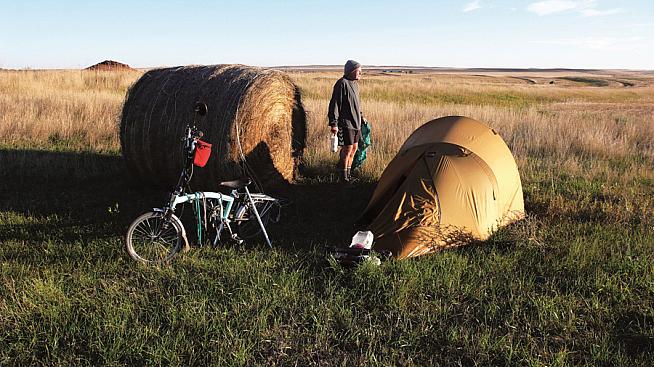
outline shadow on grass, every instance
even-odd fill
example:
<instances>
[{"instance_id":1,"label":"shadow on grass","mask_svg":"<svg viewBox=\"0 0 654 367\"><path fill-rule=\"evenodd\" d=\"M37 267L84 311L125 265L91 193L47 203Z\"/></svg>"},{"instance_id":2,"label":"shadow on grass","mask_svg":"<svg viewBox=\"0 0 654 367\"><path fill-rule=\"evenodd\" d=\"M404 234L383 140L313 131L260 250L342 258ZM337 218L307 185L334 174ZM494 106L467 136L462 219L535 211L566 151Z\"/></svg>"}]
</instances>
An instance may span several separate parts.
<instances>
[{"instance_id":1,"label":"shadow on grass","mask_svg":"<svg viewBox=\"0 0 654 367\"><path fill-rule=\"evenodd\" d=\"M129 222L128 218L143 210L147 201L152 198L161 197L161 193L150 189L144 189L127 175L122 158L116 155L80 152L64 152L33 150L0 150L0 172L3 178L0 184L0 210L4 216L0 238L24 241L55 240L67 241L72 240L92 240L110 236Z\"/></svg>"},{"instance_id":2,"label":"shadow on grass","mask_svg":"<svg viewBox=\"0 0 654 367\"><path fill-rule=\"evenodd\" d=\"M652 325L654 322L654 317L640 310L627 310L621 314L616 323L613 334L615 339L629 356L632 357L649 353L654 349L654 337L647 331L647 325Z\"/></svg>"},{"instance_id":3,"label":"shadow on grass","mask_svg":"<svg viewBox=\"0 0 654 367\"><path fill-rule=\"evenodd\" d=\"M307 248L310 242L324 243L333 246L347 246L358 227L354 224L369 199L373 188L373 183L363 183L358 185L346 186L325 180L319 183L315 182L303 182L287 187L280 195L289 199L290 205L284 208L282 219L271 231L280 239L294 247Z\"/></svg>"},{"instance_id":4,"label":"shadow on grass","mask_svg":"<svg viewBox=\"0 0 654 367\"><path fill-rule=\"evenodd\" d=\"M102 238L122 238L130 222L140 214L154 207L160 207L166 199L167 191L145 185L130 176L122 158L118 155L79 152L64 152L33 150L0 150L0 172L3 178L0 184L0 211L5 217L0 224L0 239L32 242L53 240L66 241L91 241ZM289 251L297 251L311 247L318 243L333 245L347 245L355 229L354 222L366 204L374 184L366 183L350 187L345 187L333 182L333 177L304 177L297 185L291 185L270 194L285 197L290 203L283 209L281 221L268 227L276 246ZM194 233L193 228L187 228L188 232Z\"/></svg>"}]
</instances>

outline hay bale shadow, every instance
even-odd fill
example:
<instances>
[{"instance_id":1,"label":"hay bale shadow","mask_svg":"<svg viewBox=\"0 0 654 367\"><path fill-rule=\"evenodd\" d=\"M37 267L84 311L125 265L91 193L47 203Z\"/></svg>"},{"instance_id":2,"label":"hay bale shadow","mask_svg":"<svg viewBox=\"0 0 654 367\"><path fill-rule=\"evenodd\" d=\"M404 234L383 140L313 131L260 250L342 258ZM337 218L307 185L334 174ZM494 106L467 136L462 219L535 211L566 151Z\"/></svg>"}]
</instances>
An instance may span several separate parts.
<instances>
[{"instance_id":1,"label":"hay bale shadow","mask_svg":"<svg viewBox=\"0 0 654 367\"><path fill-rule=\"evenodd\" d=\"M159 202L163 199L161 191L143 188L127 174L123 159L117 155L82 152L61 152L34 150L0 150L0 165L4 179L0 183L0 211L12 213L24 218L25 224L4 225L2 238L28 241L52 239L65 241L80 238L80 234L86 241L101 237L114 236L118 229L122 230L133 218L157 197ZM88 227L89 230L80 232L80 227Z\"/></svg>"}]
</instances>

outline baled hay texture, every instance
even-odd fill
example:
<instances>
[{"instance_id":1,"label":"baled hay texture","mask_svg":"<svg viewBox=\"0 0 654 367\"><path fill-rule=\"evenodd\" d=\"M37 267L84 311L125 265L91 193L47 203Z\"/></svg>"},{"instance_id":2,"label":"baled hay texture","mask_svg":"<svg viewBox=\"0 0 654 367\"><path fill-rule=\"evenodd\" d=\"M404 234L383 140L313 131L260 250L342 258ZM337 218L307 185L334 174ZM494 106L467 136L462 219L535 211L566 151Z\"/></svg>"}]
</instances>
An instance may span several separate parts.
<instances>
[{"instance_id":1,"label":"baled hay texture","mask_svg":"<svg viewBox=\"0 0 654 367\"><path fill-rule=\"evenodd\" d=\"M193 121L195 101L202 101L208 105L208 115L198 118L197 127L204 132L203 140L213 145L210 160L204 168L196 167L192 183L194 189L201 190L215 189L220 181L231 180L249 174L265 186L274 186L284 183L292 182L305 146L306 134L306 117L297 86L283 72L239 65L213 65L166 68L153 70L146 73L134 84L128 93L123 108L120 131L122 153L130 170L144 181L163 187L171 187L176 183L183 164L181 146L186 124Z\"/></svg>"}]
</instances>

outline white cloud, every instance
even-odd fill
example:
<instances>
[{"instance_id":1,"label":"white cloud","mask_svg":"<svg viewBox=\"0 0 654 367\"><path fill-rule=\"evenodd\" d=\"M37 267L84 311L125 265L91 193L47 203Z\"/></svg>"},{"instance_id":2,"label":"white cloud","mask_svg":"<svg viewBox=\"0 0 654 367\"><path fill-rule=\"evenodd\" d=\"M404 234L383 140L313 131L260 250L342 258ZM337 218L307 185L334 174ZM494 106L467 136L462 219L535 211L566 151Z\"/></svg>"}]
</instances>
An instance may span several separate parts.
<instances>
[{"instance_id":1,"label":"white cloud","mask_svg":"<svg viewBox=\"0 0 654 367\"><path fill-rule=\"evenodd\" d=\"M471 2L467 3L463 9L463 12L469 12L477 10L481 8L480 1L481 0L475 0Z\"/></svg>"},{"instance_id":2,"label":"white cloud","mask_svg":"<svg viewBox=\"0 0 654 367\"><path fill-rule=\"evenodd\" d=\"M620 8L616 8L604 10L597 9L597 0L546 0L532 3L527 6L527 10L537 14L540 16L569 11L574 11L585 17L602 16L614 14L624 11Z\"/></svg>"},{"instance_id":3,"label":"white cloud","mask_svg":"<svg viewBox=\"0 0 654 367\"><path fill-rule=\"evenodd\" d=\"M602 16L614 14L622 12L623 10L619 8L610 9L606 10L599 10L591 8L587 8L585 9L580 9L580 12L584 17Z\"/></svg>"},{"instance_id":4,"label":"white cloud","mask_svg":"<svg viewBox=\"0 0 654 367\"><path fill-rule=\"evenodd\" d=\"M527 10L535 13L541 16L574 9L577 5L574 1L556 0L547 0L533 3L528 5Z\"/></svg>"}]
</instances>

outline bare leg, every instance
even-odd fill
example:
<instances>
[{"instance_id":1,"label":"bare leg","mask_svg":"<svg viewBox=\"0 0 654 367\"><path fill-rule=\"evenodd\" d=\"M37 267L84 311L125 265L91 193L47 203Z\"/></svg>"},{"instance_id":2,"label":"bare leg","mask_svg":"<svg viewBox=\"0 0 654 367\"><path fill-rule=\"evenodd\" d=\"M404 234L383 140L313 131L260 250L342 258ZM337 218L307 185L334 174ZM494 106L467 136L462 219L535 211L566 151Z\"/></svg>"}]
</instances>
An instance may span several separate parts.
<instances>
[{"instance_id":1,"label":"bare leg","mask_svg":"<svg viewBox=\"0 0 654 367\"><path fill-rule=\"evenodd\" d=\"M340 174L342 181L349 181L349 173L357 147L357 144L352 145L342 146L339 157L340 158L338 166L339 170L341 170Z\"/></svg>"},{"instance_id":2,"label":"bare leg","mask_svg":"<svg viewBox=\"0 0 654 367\"><path fill-rule=\"evenodd\" d=\"M350 172L353 161L357 148L357 144L353 144L353 145L348 146L347 156L345 162L345 173L346 181L350 182L354 181L350 174Z\"/></svg>"},{"instance_id":3,"label":"bare leg","mask_svg":"<svg viewBox=\"0 0 654 367\"><path fill-rule=\"evenodd\" d=\"M344 169L347 167L346 164L349 152L348 146L342 146L339 155L339 161L338 168L340 169Z\"/></svg>"},{"instance_id":4,"label":"bare leg","mask_svg":"<svg viewBox=\"0 0 654 367\"><path fill-rule=\"evenodd\" d=\"M349 146L342 146L340 152L339 157L339 161L338 166L340 182L344 183L348 181L347 172L346 167L347 169L347 163L349 154Z\"/></svg>"},{"instance_id":5,"label":"bare leg","mask_svg":"<svg viewBox=\"0 0 654 367\"><path fill-rule=\"evenodd\" d=\"M357 144L355 144L349 146L348 157L347 156L346 167L348 169L350 169L353 162L354 157L357 150Z\"/></svg>"}]
</instances>

